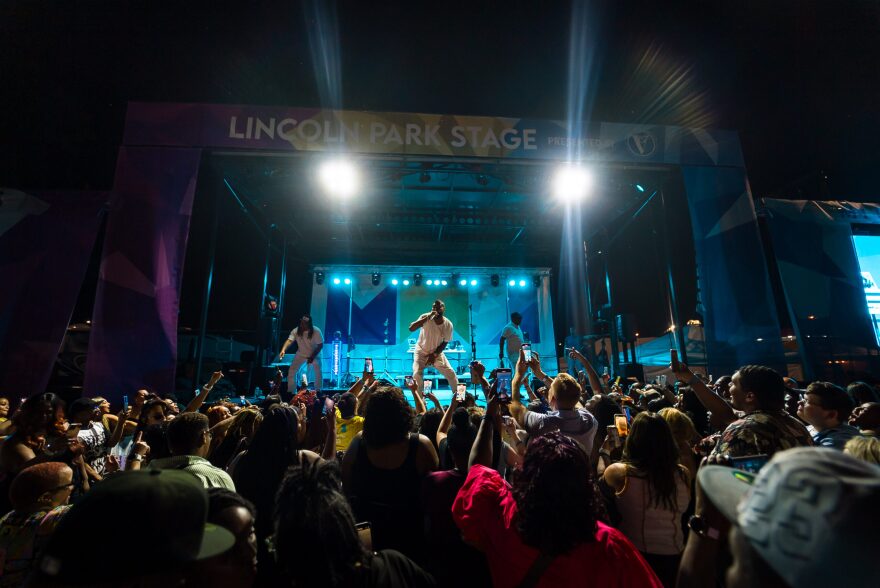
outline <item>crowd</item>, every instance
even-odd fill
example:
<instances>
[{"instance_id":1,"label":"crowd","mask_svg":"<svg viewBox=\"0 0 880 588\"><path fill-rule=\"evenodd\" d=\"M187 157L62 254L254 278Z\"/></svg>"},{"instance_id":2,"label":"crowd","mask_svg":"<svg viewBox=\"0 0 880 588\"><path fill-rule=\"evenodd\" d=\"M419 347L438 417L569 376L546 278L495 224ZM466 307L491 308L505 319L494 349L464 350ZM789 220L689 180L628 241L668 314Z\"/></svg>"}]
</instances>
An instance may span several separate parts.
<instances>
[{"instance_id":1,"label":"crowd","mask_svg":"<svg viewBox=\"0 0 880 588\"><path fill-rule=\"evenodd\" d=\"M570 358L586 367L582 373L547 376L536 353L515 363L509 395L498 391L499 380L479 362L471 363L471 377L487 401L483 409L470 394L443 407L433 393L422 394L417 382L404 390L365 373L347 392L331 397L303 387L282 394L279 387L257 405L206 401L223 374L217 371L182 410L173 396L138 391L115 415L105 398L78 399L67 405L52 393L25 398L10 416L10 400L0 397L0 507L0 588L11 586L498 586L505 587L640 586L880 586L880 569L871 560L880 550L876 526L880 514L880 399L876 388L861 382L844 387L816 381L803 388L766 366L746 366L711 383L682 364L672 364L675 382L651 384L599 375L578 351L570 350Z\"/></svg>"}]
</instances>

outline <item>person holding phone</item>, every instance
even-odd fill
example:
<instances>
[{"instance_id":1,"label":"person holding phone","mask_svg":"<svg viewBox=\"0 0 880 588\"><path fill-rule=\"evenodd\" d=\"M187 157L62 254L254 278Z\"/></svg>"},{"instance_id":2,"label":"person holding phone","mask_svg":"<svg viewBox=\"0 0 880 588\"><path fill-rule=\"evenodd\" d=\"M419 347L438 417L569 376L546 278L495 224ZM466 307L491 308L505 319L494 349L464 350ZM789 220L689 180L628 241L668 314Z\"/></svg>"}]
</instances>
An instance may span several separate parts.
<instances>
[{"instance_id":1,"label":"person holding phone","mask_svg":"<svg viewBox=\"0 0 880 588\"><path fill-rule=\"evenodd\" d=\"M313 368L315 380L315 392L320 392L322 388L321 353L323 346L323 337L320 329L314 326L311 315L305 313L301 319L299 325L291 331L279 354L279 360L283 360L289 346L295 342L297 346L296 353L288 371L288 389L292 390L296 385L296 376L303 364L307 374L309 366Z\"/></svg>"},{"instance_id":2,"label":"person holding phone","mask_svg":"<svg viewBox=\"0 0 880 588\"><path fill-rule=\"evenodd\" d=\"M499 343L499 360L503 361L505 357L505 342L507 346L506 358L508 359L511 370L515 365L519 356L519 352L524 342L524 334L520 326L523 318L519 312L513 312L510 316L510 322L506 325L502 331Z\"/></svg>"},{"instance_id":3,"label":"person holding phone","mask_svg":"<svg viewBox=\"0 0 880 588\"><path fill-rule=\"evenodd\" d=\"M445 305L442 300L436 299L433 304L431 312L423 314L409 326L410 333L420 329L413 357L413 377L418 387L419 392L423 393L424 385L423 372L426 366L433 366L446 378L452 390L456 391L458 383L457 376L443 352L453 335L453 323L444 316L445 310Z\"/></svg>"}]
</instances>

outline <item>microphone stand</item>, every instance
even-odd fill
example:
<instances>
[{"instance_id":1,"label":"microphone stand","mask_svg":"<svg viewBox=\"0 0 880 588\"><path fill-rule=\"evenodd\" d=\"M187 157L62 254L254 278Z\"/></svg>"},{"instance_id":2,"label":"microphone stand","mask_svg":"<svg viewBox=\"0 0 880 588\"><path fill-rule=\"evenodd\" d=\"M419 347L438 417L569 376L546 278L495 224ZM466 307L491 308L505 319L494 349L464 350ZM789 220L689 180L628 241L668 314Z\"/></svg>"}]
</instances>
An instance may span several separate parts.
<instances>
[{"instance_id":1,"label":"microphone stand","mask_svg":"<svg viewBox=\"0 0 880 588\"><path fill-rule=\"evenodd\" d=\"M472 355L472 361L477 361L477 356L475 338L476 325L473 322L473 311L472 304L469 304L468 309L468 315L470 334L471 351ZM478 399L478 388L476 382L472 381L472 383L475 399Z\"/></svg>"}]
</instances>

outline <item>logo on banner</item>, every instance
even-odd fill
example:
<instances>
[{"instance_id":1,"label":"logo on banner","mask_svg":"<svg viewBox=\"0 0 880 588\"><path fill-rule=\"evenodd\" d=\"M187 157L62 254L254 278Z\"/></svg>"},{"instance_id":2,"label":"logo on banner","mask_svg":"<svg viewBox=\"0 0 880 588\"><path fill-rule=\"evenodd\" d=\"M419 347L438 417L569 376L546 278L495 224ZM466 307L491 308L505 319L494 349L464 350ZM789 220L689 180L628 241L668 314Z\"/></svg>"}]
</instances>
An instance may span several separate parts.
<instances>
[{"instance_id":1,"label":"logo on banner","mask_svg":"<svg viewBox=\"0 0 880 588\"><path fill-rule=\"evenodd\" d=\"M627 144L630 151L635 155L641 157L647 157L653 155L657 148L657 141L655 136L649 132L640 132L631 134L627 140Z\"/></svg>"}]
</instances>

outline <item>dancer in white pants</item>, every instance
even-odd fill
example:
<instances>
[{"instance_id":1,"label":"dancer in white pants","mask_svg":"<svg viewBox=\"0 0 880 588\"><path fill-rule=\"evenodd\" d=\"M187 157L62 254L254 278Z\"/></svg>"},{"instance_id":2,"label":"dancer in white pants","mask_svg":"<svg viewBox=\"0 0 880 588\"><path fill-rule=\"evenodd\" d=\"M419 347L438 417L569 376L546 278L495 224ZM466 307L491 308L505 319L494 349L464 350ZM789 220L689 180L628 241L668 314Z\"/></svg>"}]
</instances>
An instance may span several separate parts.
<instances>
[{"instance_id":1,"label":"dancer in white pants","mask_svg":"<svg viewBox=\"0 0 880 588\"><path fill-rule=\"evenodd\" d=\"M311 315L305 314L302 318L298 327L294 328L283 345L279 355L279 360L283 360L288 347L295 341L298 347L293 360L288 371L288 390L292 393L297 389L298 383L296 379L297 374L301 367L306 364L306 374L310 365L313 369L314 373L315 391L322 391L321 351L323 347L322 333L319 328L313 326Z\"/></svg>"},{"instance_id":2,"label":"dancer in white pants","mask_svg":"<svg viewBox=\"0 0 880 588\"><path fill-rule=\"evenodd\" d=\"M419 392L423 393L423 371L426 366L433 366L447 379L453 391L457 389L458 380L455 372L451 367L443 351L453 335L453 326L450 320L444 317L445 305L441 300L435 300L430 313L423 314L409 326L410 332L421 329L415 349L413 361L413 377L418 387Z\"/></svg>"}]
</instances>

